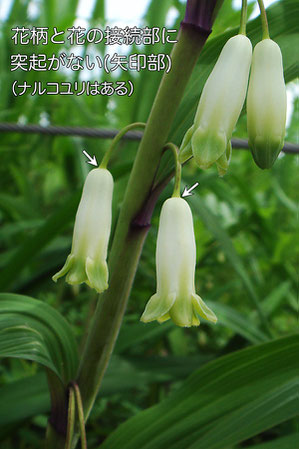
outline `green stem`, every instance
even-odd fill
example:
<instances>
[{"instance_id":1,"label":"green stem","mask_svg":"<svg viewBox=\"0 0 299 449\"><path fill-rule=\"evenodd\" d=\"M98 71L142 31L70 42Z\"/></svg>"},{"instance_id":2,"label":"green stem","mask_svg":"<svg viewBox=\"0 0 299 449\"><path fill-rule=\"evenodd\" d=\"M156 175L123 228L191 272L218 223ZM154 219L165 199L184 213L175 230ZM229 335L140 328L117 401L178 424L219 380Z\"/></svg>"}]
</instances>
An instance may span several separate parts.
<instances>
[{"instance_id":1,"label":"green stem","mask_svg":"<svg viewBox=\"0 0 299 449\"><path fill-rule=\"evenodd\" d=\"M171 143L167 143L164 147L164 150L170 149L172 152L174 157L175 163L175 179L174 188L173 192L172 197L180 197L181 173L181 165L178 158L178 148L175 144Z\"/></svg>"},{"instance_id":2,"label":"green stem","mask_svg":"<svg viewBox=\"0 0 299 449\"><path fill-rule=\"evenodd\" d=\"M149 227L134 223L135 218L140 215L149 197L164 146L168 136L174 117L199 54L209 34L194 26L182 25L177 43L174 47L171 55L172 61L172 69L168 74L164 74L149 117L133 166L120 213L109 259L109 270L110 276L109 289L104 292L99 299L82 357L78 373L77 382L81 392L85 417L88 417L98 392L114 346L119 331L145 238Z\"/></svg>"},{"instance_id":3,"label":"green stem","mask_svg":"<svg viewBox=\"0 0 299 449\"><path fill-rule=\"evenodd\" d=\"M267 18L267 16L263 0L257 0L258 2L261 16L262 28L262 33L263 31L262 38L265 39L270 39L268 23Z\"/></svg>"},{"instance_id":4,"label":"green stem","mask_svg":"<svg viewBox=\"0 0 299 449\"><path fill-rule=\"evenodd\" d=\"M110 159L112 153L114 149L123 136L129 131L138 127L140 127L145 128L146 124L142 122L136 122L134 123L129 125L125 127L115 136L110 145L104 156L100 165L100 168L104 168L106 169Z\"/></svg>"},{"instance_id":5,"label":"green stem","mask_svg":"<svg viewBox=\"0 0 299 449\"><path fill-rule=\"evenodd\" d=\"M74 431L75 419L75 394L72 385L69 389L69 393L68 412L68 417L67 432L65 449L71 449L71 445Z\"/></svg>"},{"instance_id":6,"label":"green stem","mask_svg":"<svg viewBox=\"0 0 299 449\"><path fill-rule=\"evenodd\" d=\"M242 0L242 5L241 16L240 25L239 34L242 34L246 36L246 31L247 13L247 0Z\"/></svg>"},{"instance_id":7,"label":"green stem","mask_svg":"<svg viewBox=\"0 0 299 449\"><path fill-rule=\"evenodd\" d=\"M81 440L81 449L87 449L86 433L85 428L85 424L83 408L82 400L80 390L78 386L75 382L74 383L73 381L72 386L74 390L76 399L77 409L79 419L79 423Z\"/></svg>"},{"instance_id":8,"label":"green stem","mask_svg":"<svg viewBox=\"0 0 299 449\"><path fill-rule=\"evenodd\" d=\"M67 416L68 408L67 399L67 392L64 386L56 374L49 369L46 370L51 400L51 413L46 432L46 442L45 449L65 449L65 445L67 430L68 421Z\"/></svg>"}]
</instances>

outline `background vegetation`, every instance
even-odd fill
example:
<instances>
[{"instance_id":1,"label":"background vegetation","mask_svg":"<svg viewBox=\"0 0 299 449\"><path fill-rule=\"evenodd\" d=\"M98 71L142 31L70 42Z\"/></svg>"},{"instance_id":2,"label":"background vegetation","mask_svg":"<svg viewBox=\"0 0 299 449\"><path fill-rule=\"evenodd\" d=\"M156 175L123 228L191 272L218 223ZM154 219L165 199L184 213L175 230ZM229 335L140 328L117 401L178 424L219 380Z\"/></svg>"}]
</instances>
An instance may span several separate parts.
<instances>
[{"instance_id":1,"label":"background vegetation","mask_svg":"<svg viewBox=\"0 0 299 449\"><path fill-rule=\"evenodd\" d=\"M171 193L171 185L164 190L157 203L121 331L99 396L87 426L89 448L97 448L108 435L112 434L103 446L107 448L159 447L216 449L250 447L257 449L293 448L299 443L295 418L298 408L295 391L298 374L298 216L298 155L281 155L271 170L262 171L254 164L250 152L235 149L227 175L221 179L213 168L206 172L200 171L191 160L183 169L183 184L201 183L188 201L193 211L197 249L196 290L213 309L220 320L216 326L203 322L199 328L181 329L170 323L144 325L138 321L146 303L155 290L155 245L161 204ZM37 298L59 310L69 322L80 343L92 317L97 296L84 285L76 289L61 281L55 286L50 277L62 266L70 248L74 218L82 186L89 168L82 153L83 148L100 160L110 141L91 138L51 136L33 134L1 133L0 196L0 287L2 292L12 292ZM72 26L76 18L77 0L36 2L14 0L8 17L1 23L0 46L0 121L119 129L131 122L146 120L162 74L146 71L133 75L127 72L121 74L122 80L134 78L135 92L132 97L74 96L12 96L11 85L14 79L25 80L30 84L36 80L59 81L80 79L78 72L9 72L10 54L39 52L51 54L61 47L15 47L11 39L12 26L46 26L64 29ZM2 358L0 368L0 446L4 449L32 449L41 447L50 405L45 375L37 363L23 360L17 354L15 358ZM201 55L174 123L171 140L178 144L192 120L202 87L224 43L235 31L240 18L231 0L225 0L207 44ZM268 10L271 37L281 45L286 81L295 90L294 80L298 74L298 1L282 0L274 3ZM124 141L113 157L111 168L115 181L113 219L115 223L138 143ZM186 6L178 0L151 0L142 25L163 26L175 9L177 19L169 27L178 28ZM298 144L298 98L293 96L292 114L288 124L286 140ZM96 2L88 27L103 27L107 24L102 0ZM248 24L248 34L254 45L262 37L258 18ZM246 114L244 110L233 136L246 138ZM155 45L141 50L149 53L170 52L170 46ZM165 156L158 177L164 177L171 169L171 158ZM86 45L82 52L104 54L104 46L93 47ZM37 15L29 17L33 3L37 5ZM109 81L112 77L101 73L96 79ZM134 419L115 432L119 425L135 415ZM141 51L133 47L130 52ZM145 414L138 413L149 408Z\"/></svg>"}]
</instances>

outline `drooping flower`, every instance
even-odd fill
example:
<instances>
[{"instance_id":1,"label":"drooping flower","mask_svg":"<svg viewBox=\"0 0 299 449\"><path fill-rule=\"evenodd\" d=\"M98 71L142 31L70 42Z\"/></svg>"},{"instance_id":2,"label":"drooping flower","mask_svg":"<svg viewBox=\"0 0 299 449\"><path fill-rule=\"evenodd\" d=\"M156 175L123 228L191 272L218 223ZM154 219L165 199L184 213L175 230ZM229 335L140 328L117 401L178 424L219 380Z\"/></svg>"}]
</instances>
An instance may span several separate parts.
<instances>
[{"instance_id":1,"label":"drooping flower","mask_svg":"<svg viewBox=\"0 0 299 449\"><path fill-rule=\"evenodd\" d=\"M174 197L165 201L162 207L158 233L156 253L157 291L150 299L140 320L146 322L157 320L161 323L171 318L177 325L186 327L195 326L200 324L197 314L206 319L215 323L217 318L200 297L195 292L194 280L196 259L196 250L194 234L192 214L188 203L182 198Z\"/></svg>"},{"instance_id":2,"label":"drooping flower","mask_svg":"<svg viewBox=\"0 0 299 449\"><path fill-rule=\"evenodd\" d=\"M286 89L283 74L282 55L279 47L275 42L270 39L264 39L255 46L253 54L252 66L249 84L247 100L247 124L249 141L249 145L256 163L262 169L269 168L273 165L277 157L283 146L284 142L286 119Z\"/></svg>"},{"instance_id":3,"label":"drooping flower","mask_svg":"<svg viewBox=\"0 0 299 449\"><path fill-rule=\"evenodd\" d=\"M111 226L112 211L113 177L107 169L97 168L90 171L85 182L80 203L77 211L73 235L72 248L63 268L52 277L55 282L59 278L66 274L66 281L70 284L80 284L85 282L92 288L99 292L101 292L108 288L108 269L106 260L107 256L107 250Z\"/></svg>"},{"instance_id":4,"label":"drooping flower","mask_svg":"<svg viewBox=\"0 0 299 449\"><path fill-rule=\"evenodd\" d=\"M231 154L231 136L243 106L245 98L252 55L252 46L250 40L245 36L240 34L229 39L224 46L216 63L204 86L198 106L193 125L186 133L180 149L180 161L183 162L193 155L198 166L203 169L209 168L215 162L220 176L224 175L228 167Z\"/></svg>"}]
</instances>

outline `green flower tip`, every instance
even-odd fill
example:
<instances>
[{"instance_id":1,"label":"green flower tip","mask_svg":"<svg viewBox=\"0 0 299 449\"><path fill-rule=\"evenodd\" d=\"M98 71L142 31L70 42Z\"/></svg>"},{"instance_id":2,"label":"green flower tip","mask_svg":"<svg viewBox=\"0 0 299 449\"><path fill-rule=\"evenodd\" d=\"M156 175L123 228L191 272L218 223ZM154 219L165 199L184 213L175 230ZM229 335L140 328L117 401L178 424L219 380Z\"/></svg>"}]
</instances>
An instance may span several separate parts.
<instances>
[{"instance_id":1,"label":"green flower tip","mask_svg":"<svg viewBox=\"0 0 299 449\"><path fill-rule=\"evenodd\" d=\"M89 257L86 258L86 261L76 258L73 254L70 254L67 259L62 269L52 277L53 281L56 282L62 276L66 275L66 282L72 285L77 285L85 282L86 284L95 289L99 294L108 288L108 269L106 261L96 263L94 260Z\"/></svg>"},{"instance_id":2,"label":"green flower tip","mask_svg":"<svg viewBox=\"0 0 299 449\"><path fill-rule=\"evenodd\" d=\"M157 320L160 324L169 319L171 319L177 325L183 327L199 326L200 322L198 315L207 320L213 323L217 323L217 317L198 295L190 292L188 296L183 296L179 297L174 293L162 297L158 294L153 295L150 299L140 320L145 323Z\"/></svg>"},{"instance_id":3,"label":"green flower tip","mask_svg":"<svg viewBox=\"0 0 299 449\"><path fill-rule=\"evenodd\" d=\"M250 148L255 162L259 168L264 169L268 169L272 167L284 145L284 141L279 135L275 140L275 136L271 136L268 140L263 136L255 136L254 141L250 140L248 142Z\"/></svg>"}]
</instances>

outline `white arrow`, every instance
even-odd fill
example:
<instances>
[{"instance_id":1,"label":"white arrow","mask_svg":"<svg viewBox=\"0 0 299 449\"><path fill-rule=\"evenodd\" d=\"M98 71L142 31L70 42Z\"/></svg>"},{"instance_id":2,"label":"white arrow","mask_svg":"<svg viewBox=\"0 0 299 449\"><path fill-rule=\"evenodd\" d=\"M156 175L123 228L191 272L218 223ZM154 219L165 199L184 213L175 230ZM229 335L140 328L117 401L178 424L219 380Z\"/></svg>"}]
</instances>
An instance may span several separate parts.
<instances>
[{"instance_id":1,"label":"white arrow","mask_svg":"<svg viewBox=\"0 0 299 449\"><path fill-rule=\"evenodd\" d=\"M91 157L85 150L83 150L83 154L88 158L88 161L85 161L89 164L93 165L97 167L98 165L97 161L95 156Z\"/></svg>"},{"instance_id":2,"label":"white arrow","mask_svg":"<svg viewBox=\"0 0 299 449\"><path fill-rule=\"evenodd\" d=\"M193 195L192 191L200 184L198 182L196 183L188 189L186 185L182 194L182 196L183 198L189 196Z\"/></svg>"}]
</instances>

